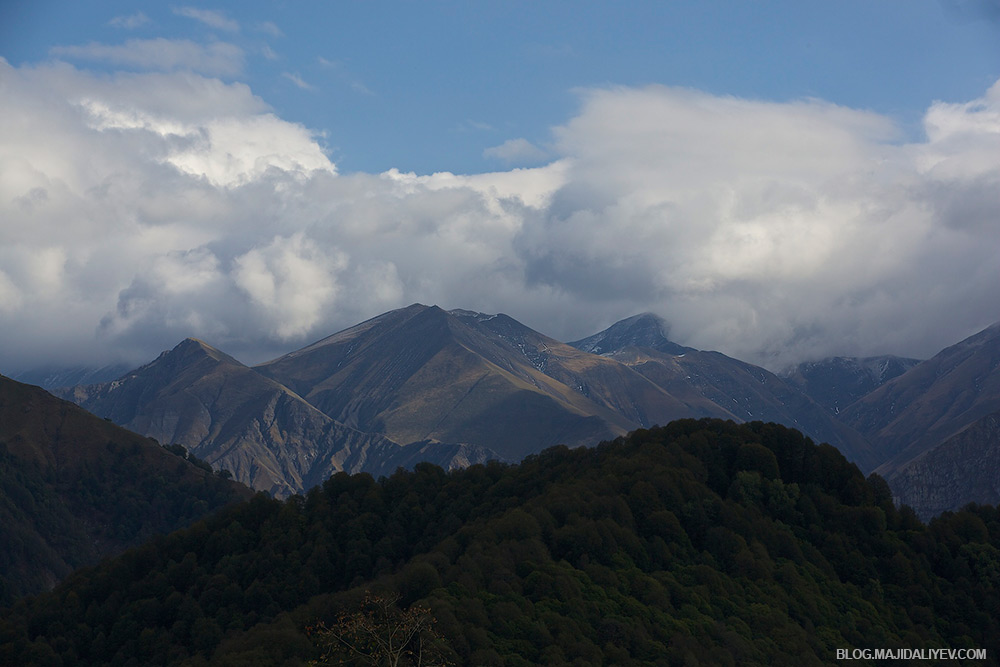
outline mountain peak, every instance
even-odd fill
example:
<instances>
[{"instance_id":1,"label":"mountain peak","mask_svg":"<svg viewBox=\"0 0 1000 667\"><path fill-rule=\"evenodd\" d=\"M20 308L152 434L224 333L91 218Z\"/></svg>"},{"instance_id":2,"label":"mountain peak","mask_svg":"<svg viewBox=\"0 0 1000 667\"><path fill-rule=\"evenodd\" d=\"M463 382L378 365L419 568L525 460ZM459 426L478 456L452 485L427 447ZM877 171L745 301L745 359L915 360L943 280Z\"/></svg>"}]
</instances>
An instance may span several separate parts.
<instances>
[{"instance_id":1,"label":"mountain peak","mask_svg":"<svg viewBox=\"0 0 1000 667\"><path fill-rule=\"evenodd\" d=\"M477 322L486 321L496 318L498 314L490 314L474 311L462 309L454 309L447 311L450 315L461 318L470 318Z\"/></svg>"},{"instance_id":2,"label":"mountain peak","mask_svg":"<svg viewBox=\"0 0 1000 667\"><path fill-rule=\"evenodd\" d=\"M603 331L583 339L568 343L573 347L593 354L606 355L630 346L651 348L668 354L681 355L693 350L668 340L669 328L664 319L652 313L644 312L619 321Z\"/></svg>"},{"instance_id":3,"label":"mountain peak","mask_svg":"<svg viewBox=\"0 0 1000 667\"><path fill-rule=\"evenodd\" d=\"M171 350L161 354L158 360L166 360L183 363L191 363L207 357L217 362L245 366L241 362L212 346L197 338L187 337Z\"/></svg>"}]
</instances>

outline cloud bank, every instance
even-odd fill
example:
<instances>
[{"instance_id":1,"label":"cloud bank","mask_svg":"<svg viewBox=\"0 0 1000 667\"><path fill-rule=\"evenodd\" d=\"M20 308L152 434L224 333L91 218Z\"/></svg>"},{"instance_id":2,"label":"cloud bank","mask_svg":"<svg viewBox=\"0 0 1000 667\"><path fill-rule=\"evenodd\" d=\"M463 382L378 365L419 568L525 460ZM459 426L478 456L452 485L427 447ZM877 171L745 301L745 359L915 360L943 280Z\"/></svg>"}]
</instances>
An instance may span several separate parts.
<instances>
[{"instance_id":1,"label":"cloud bank","mask_svg":"<svg viewBox=\"0 0 1000 667\"><path fill-rule=\"evenodd\" d=\"M0 60L0 338L0 372L13 373L39 365L147 361L188 335L202 338L248 362L261 361L388 310L416 302L505 313L562 340L582 337L636 312L654 311L667 319L676 342L715 350L776 369L800 360L838 354L895 353L925 357L1000 318L1000 83L965 104L931 104L920 141L906 141L889 118L816 100L766 103L662 86L585 90L578 114L553 131L550 165L486 174L340 174L323 149L323 137L280 118L244 84L218 81L204 68L100 76L63 64L15 68ZM150 46L138 44L132 57L92 48L97 56L135 63Z\"/></svg>"}]
</instances>

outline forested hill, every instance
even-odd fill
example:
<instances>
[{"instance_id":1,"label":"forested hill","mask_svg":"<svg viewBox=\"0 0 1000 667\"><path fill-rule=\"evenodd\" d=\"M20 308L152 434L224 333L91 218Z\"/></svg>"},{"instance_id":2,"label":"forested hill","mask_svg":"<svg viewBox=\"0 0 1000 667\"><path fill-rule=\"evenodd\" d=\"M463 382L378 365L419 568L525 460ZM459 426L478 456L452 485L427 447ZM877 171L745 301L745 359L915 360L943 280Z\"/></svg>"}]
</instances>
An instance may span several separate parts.
<instances>
[{"instance_id":1,"label":"forested hill","mask_svg":"<svg viewBox=\"0 0 1000 667\"><path fill-rule=\"evenodd\" d=\"M252 492L243 486L214 474L207 464L187 456L182 447L163 448L150 439L131 433L35 386L25 385L0 375L0 607L20 596L45 590L80 566L91 564L200 519L227 504L247 500Z\"/></svg>"},{"instance_id":2,"label":"forested hill","mask_svg":"<svg viewBox=\"0 0 1000 667\"><path fill-rule=\"evenodd\" d=\"M51 592L19 603L0 618L0 664L83 664L297 665L320 656L315 626L339 627L371 591L398 594L398 605L430 608L445 657L455 664L509 665L610 664L714 665L831 664L843 648L982 648L994 660L1000 647L1000 515L995 508L975 507L922 524L909 509L896 510L886 483L876 476L867 480L830 445L815 445L795 431L774 424L683 420L587 449L553 448L515 465L482 464L449 473L428 464L375 481L370 476L338 474L306 495L279 502L263 495L75 576Z\"/></svg>"}]
</instances>

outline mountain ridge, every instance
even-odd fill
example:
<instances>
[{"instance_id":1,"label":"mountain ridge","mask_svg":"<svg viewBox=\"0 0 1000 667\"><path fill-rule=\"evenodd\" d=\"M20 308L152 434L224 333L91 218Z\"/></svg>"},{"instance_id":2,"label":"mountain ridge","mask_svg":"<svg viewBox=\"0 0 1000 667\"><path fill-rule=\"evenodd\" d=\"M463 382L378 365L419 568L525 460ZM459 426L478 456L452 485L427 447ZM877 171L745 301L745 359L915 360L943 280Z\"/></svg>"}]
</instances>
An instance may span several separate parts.
<instances>
[{"instance_id":1,"label":"mountain ridge","mask_svg":"<svg viewBox=\"0 0 1000 667\"><path fill-rule=\"evenodd\" d=\"M643 314L618 322L607 329L572 344L601 350L601 355L626 365L648 378L680 401L690 411L685 416L727 418L739 421L772 421L797 428L815 438L835 445L864 470L871 470L879 462L869 442L858 432L837 420L806 394L767 370L714 351L703 351L678 345L666 337L667 328L663 320L653 315Z\"/></svg>"},{"instance_id":2,"label":"mountain ridge","mask_svg":"<svg viewBox=\"0 0 1000 667\"><path fill-rule=\"evenodd\" d=\"M334 421L285 386L262 375L219 350L197 339L188 338L150 363L110 383L67 392L88 409L165 443L178 443L215 466L228 469L242 482L280 496L300 493L346 467L354 471L371 457L386 458L400 445L383 436L365 432ZM482 455L465 449L466 455L477 461Z\"/></svg>"},{"instance_id":3,"label":"mountain ridge","mask_svg":"<svg viewBox=\"0 0 1000 667\"><path fill-rule=\"evenodd\" d=\"M949 347L871 392L848 407L844 414L844 420L879 443L884 461L877 470L888 478L898 466L958 433L971 423L995 411L1000 404L1000 322Z\"/></svg>"},{"instance_id":4,"label":"mountain ridge","mask_svg":"<svg viewBox=\"0 0 1000 667\"><path fill-rule=\"evenodd\" d=\"M446 467L495 458L512 461L555 444L589 445L630 431L687 417L778 422L835 445L866 472L878 468L901 498L908 492L892 473L926 449L936 447L1000 405L993 395L991 371L1000 357L980 354L1000 330L996 324L924 362L891 356L864 358L837 357L801 365L783 377L718 352L697 350L668 340L669 327L662 318L645 312L622 320L602 331L568 345L536 331L505 314L413 304L377 316L251 368L202 341L189 338L150 364L161 368L160 388L140 390L135 371L102 386L61 390L105 416L166 442L177 441L212 463L232 468L238 478L281 495L300 492L336 470L390 472L394 461L415 463L414 451ZM907 418L892 426L892 415L937 383L944 354L970 359L949 390L933 391L919 409L922 420L945 404L937 425ZM115 405L101 406L99 392L118 392ZM918 422L922 441L901 427ZM228 382L208 371L225 368ZM886 421L873 431L870 421ZM213 400L230 406L221 412ZM867 420L859 417L870 403ZM147 408L155 396L159 408ZM976 410L963 414L966 403Z\"/></svg>"}]
</instances>

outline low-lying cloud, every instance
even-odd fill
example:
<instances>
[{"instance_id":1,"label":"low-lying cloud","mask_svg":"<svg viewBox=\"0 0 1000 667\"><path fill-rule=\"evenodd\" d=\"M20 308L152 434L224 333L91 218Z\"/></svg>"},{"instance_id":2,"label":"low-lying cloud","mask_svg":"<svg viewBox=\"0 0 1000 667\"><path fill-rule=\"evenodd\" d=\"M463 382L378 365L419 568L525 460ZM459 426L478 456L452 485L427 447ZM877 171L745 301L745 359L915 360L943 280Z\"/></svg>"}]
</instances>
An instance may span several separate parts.
<instances>
[{"instance_id":1,"label":"low-lying cloud","mask_svg":"<svg viewBox=\"0 0 1000 667\"><path fill-rule=\"evenodd\" d=\"M280 118L244 84L220 82L203 69L98 76L63 64L15 68L0 60L0 372L11 373L38 365L145 361L187 336L198 336L248 362L261 361L388 310L415 302L507 313L558 339L580 338L630 314L649 310L666 317L676 341L778 368L795 361L832 355L892 353L927 356L1000 318L1000 84L963 104L933 104L925 115L926 138L907 142L890 118L821 101L763 102L660 86L584 91L578 114L553 131L550 165L480 175L340 174L322 149L322 136Z\"/></svg>"}]
</instances>

